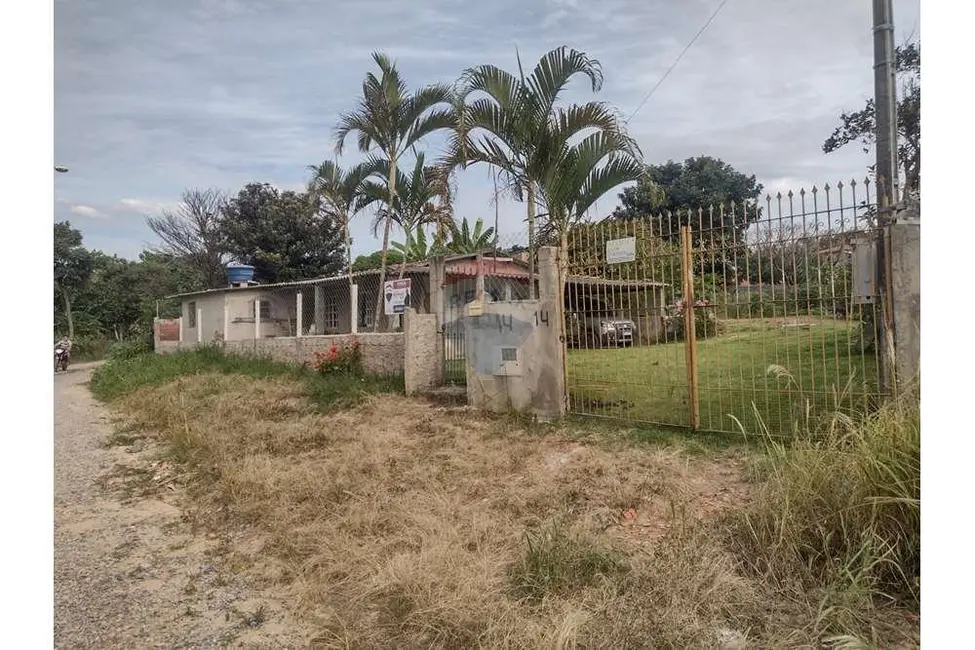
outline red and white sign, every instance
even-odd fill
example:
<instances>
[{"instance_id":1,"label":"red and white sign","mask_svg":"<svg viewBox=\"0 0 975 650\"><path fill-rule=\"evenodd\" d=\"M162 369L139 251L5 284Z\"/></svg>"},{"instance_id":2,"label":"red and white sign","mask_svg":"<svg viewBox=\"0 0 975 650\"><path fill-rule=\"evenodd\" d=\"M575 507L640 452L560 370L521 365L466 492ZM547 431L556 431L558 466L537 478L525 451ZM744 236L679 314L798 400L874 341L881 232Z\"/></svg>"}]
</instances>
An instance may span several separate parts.
<instances>
[{"instance_id":1,"label":"red and white sign","mask_svg":"<svg viewBox=\"0 0 975 650\"><path fill-rule=\"evenodd\" d=\"M407 278L405 279L392 280L384 282L384 292L385 314L389 315L402 314L411 305L411 280Z\"/></svg>"}]
</instances>

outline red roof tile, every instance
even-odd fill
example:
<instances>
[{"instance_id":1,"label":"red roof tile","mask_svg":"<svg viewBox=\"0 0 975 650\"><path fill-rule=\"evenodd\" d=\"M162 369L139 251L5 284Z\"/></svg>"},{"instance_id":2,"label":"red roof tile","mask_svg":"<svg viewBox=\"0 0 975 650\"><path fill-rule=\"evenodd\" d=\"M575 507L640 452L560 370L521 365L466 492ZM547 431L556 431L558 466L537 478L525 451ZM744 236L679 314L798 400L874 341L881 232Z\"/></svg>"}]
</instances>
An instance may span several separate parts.
<instances>
[{"instance_id":1,"label":"red roof tile","mask_svg":"<svg viewBox=\"0 0 975 650\"><path fill-rule=\"evenodd\" d=\"M493 277L519 279L527 282L529 277L528 270L512 260L496 260L492 258L486 258L481 261L485 277ZM476 259L447 262L446 276L476 277L478 265Z\"/></svg>"}]
</instances>

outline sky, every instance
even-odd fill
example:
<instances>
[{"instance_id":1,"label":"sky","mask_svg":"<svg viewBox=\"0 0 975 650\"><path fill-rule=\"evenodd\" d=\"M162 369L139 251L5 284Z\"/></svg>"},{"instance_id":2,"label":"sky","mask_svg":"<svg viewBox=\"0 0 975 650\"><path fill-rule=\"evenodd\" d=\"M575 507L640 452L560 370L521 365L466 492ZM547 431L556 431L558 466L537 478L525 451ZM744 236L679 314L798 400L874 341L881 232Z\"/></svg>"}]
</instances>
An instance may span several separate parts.
<instances>
[{"instance_id":1,"label":"sky","mask_svg":"<svg viewBox=\"0 0 975 650\"><path fill-rule=\"evenodd\" d=\"M393 57L410 87L437 82L453 83L466 67L487 63L516 72L516 47L526 68L549 50L566 44L601 61L606 81L595 96L583 78L572 81L565 101L601 100L618 108L649 164L709 154L758 179L770 193L864 177L873 158L854 144L826 156L821 148L844 110L858 110L873 93L871 3L864 0L730 0L646 103L641 102L716 8L721 0L515 0L471 1L185 0L145 3L122 0L55 0L54 162L71 170L55 176L54 219L81 229L87 247L135 259L143 248L158 244L145 218L176 207L185 188L215 187L233 195L247 182L268 182L285 189L302 189L309 177L308 166L334 157L333 129L339 115L354 108L365 72L375 68L370 52L381 50ZM459 172L455 216L494 222L495 212L491 174L485 167ZM895 38L898 44L919 33L919 0L894 0ZM503 197L498 205L501 239L524 230L525 205ZM369 232L370 216L362 214L353 222L354 254L369 253L381 245ZM362 160L352 136L338 161L344 168ZM609 214L618 202L615 190L596 203L594 214ZM435 136L423 141L428 159L440 153L444 137Z\"/></svg>"}]
</instances>

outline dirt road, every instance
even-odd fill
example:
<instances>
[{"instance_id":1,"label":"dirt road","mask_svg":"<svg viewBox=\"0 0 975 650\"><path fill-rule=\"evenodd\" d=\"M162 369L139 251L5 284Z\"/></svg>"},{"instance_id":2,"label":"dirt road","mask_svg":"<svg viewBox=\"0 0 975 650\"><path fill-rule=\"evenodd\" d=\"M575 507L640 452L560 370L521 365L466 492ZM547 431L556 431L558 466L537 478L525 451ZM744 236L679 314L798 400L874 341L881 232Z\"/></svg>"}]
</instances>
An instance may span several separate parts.
<instances>
[{"instance_id":1,"label":"dirt road","mask_svg":"<svg viewBox=\"0 0 975 650\"><path fill-rule=\"evenodd\" d=\"M307 648L307 643L286 623L279 604L261 599L260 593L221 571L218 556L229 540L193 530L182 515L183 490L160 478L168 469L159 460L151 442L136 439L129 447L106 446L113 427L108 410L94 400L86 386L93 366L77 365L64 374L55 374L54 489L55 502L54 579L55 608L54 627L55 649L160 648Z\"/></svg>"}]
</instances>

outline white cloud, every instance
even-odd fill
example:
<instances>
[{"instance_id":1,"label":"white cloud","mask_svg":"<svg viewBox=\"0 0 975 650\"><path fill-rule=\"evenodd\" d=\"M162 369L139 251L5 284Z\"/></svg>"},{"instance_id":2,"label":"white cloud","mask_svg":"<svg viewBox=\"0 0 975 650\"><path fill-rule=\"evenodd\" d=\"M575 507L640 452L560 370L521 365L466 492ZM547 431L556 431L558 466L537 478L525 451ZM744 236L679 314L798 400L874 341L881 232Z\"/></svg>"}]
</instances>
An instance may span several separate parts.
<instances>
[{"instance_id":1,"label":"white cloud","mask_svg":"<svg viewBox=\"0 0 975 650\"><path fill-rule=\"evenodd\" d=\"M125 213L135 213L141 215L145 215L150 214L154 215L166 211L174 211L180 204L176 202L142 199L136 198L122 198L114 209L117 211Z\"/></svg>"},{"instance_id":2,"label":"white cloud","mask_svg":"<svg viewBox=\"0 0 975 650\"><path fill-rule=\"evenodd\" d=\"M73 205L70 209L71 213L84 217L94 219L107 219L106 215L94 208L86 205Z\"/></svg>"},{"instance_id":3,"label":"white cloud","mask_svg":"<svg viewBox=\"0 0 975 650\"><path fill-rule=\"evenodd\" d=\"M59 2L55 14L55 157L71 163L72 173L58 176L58 192L72 200L54 203L56 220L75 214L91 219L85 230L109 248L153 238L143 217L175 206L184 188L218 187L233 195L247 182L266 182L300 191L308 177L306 166L333 157L333 128L339 113L353 108L375 48L395 57L410 88L437 81L452 82L465 67L488 62L516 72L515 47L528 70L547 50L563 45L583 50L602 62L606 83L595 97L582 79L573 80L564 96L567 101L602 100L630 115L714 9L718 0L502 0L461 4L453 0L426 0L420 5L374 0L340 3L286 0L170 0L165 6L92 0L85 3ZM844 109L857 109L872 95L870 4L836 0L788 4L756 0L730 2L628 125L650 164L704 154L717 156L772 188L864 177L871 160L853 146L827 156L820 149ZM494 219L490 184L481 173L464 173L459 180L458 217ZM919 0L894 0L898 40L905 36L917 19ZM499 207L502 230L523 229L524 205L504 199ZM367 231L370 214L361 216L355 226L356 248L368 253L381 245ZM347 168L360 158L352 138L338 163ZM431 137L423 144L429 157L435 157L443 138ZM612 211L615 192L599 201L599 212Z\"/></svg>"}]
</instances>

